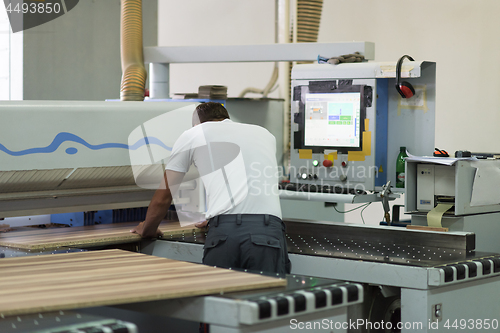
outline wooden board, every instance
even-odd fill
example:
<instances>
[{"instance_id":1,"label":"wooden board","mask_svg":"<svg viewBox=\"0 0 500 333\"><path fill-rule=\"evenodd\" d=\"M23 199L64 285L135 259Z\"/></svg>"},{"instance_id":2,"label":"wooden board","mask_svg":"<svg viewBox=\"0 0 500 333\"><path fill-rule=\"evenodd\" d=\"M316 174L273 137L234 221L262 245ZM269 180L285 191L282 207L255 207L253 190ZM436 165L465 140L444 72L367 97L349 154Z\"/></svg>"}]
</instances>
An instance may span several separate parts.
<instances>
[{"instance_id":1,"label":"wooden board","mask_svg":"<svg viewBox=\"0 0 500 333\"><path fill-rule=\"evenodd\" d=\"M83 247L130 242L137 241L141 239L139 235L130 233L130 230L139 224L139 222L129 222L125 223L105 224L91 226L60 228L40 229L36 228L26 231L9 232L0 234L0 246L13 247L26 250L38 250L55 248L60 247ZM159 226L165 235L176 235L190 233L198 229L193 226L181 227L178 222L164 222Z\"/></svg>"},{"instance_id":2,"label":"wooden board","mask_svg":"<svg viewBox=\"0 0 500 333\"><path fill-rule=\"evenodd\" d=\"M0 259L0 314L5 316L89 307L121 304L223 293L238 291L285 286L286 280L185 262L119 250L93 251Z\"/></svg>"},{"instance_id":3,"label":"wooden board","mask_svg":"<svg viewBox=\"0 0 500 333\"><path fill-rule=\"evenodd\" d=\"M406 229L420 230L429 231L448 232L449 230L448 228L438 227L423 226L415 225L408 225L407 224Z\"/></svg>"}]
</instances>

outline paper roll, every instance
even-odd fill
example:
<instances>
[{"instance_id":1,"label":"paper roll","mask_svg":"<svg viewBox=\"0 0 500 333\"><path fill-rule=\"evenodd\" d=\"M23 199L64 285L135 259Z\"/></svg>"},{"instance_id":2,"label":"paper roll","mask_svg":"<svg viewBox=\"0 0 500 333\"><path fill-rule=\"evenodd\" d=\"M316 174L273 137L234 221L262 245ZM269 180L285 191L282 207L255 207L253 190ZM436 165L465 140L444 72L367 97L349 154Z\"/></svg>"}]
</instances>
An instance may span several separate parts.
<instances>
[{"instance_id":1,"label":"paper roll","mask_svg":"<svg viewBox=\"0 0 500 333\"><path fill-rule=\"evenodd\" d=\"M441 228L442 227L441 220L444 213L454 206L453 204L438 204L435 208L428 212L427 217L427 222L428 226L433 227L437 227Z\"/></svg>"}]
</instances>

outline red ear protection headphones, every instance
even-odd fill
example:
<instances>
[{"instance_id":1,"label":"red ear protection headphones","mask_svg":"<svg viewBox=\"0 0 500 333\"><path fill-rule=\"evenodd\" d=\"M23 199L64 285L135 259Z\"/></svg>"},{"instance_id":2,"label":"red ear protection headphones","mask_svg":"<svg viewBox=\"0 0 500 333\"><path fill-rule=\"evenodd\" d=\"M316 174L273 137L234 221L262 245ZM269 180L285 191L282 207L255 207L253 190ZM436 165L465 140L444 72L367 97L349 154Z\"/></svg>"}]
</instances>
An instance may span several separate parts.
<instances>
[{"instance_id":1,"label":"red ear protection headphones","mask_svg":"<svg viewBox=\"0 0 500 333\"><path fill-rule=\"evenodd\" d=\"M397 91L398 91L402 98L411 98L415 93L415 91L412 85L406 81L400 82L401 76L401 72L402 64L405 58L408 58L408 60L413 61L415 60L412 57L408 55L403 55L398 61L396 67L396 84L395 86Z\"/></svg>"}]
</instances>

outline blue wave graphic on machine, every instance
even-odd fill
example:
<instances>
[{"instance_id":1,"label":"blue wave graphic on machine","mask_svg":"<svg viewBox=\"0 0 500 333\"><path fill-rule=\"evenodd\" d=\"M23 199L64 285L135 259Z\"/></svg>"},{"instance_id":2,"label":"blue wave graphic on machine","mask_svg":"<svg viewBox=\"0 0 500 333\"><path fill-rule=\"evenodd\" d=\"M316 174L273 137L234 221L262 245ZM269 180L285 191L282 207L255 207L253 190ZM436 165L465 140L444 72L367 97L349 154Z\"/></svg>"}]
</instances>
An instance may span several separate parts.
<instances>
[{"instance_id":1,"label":"blue wave graphic on machine","mask_svg":"<svg viewBox=\"0 0 500 333\"><path fill-rule=\"evenodd\" d=\"M154 144L160 146L169 151L173 148L166 146L160 139L153 137L145 137L140 139L132 145L120 143L106 143L95 145L90 144L80 137L74 134L66 132L62 132L57 134L51 144L45 147L34 148L18 151L14 151L10 150L0 143L0 150L12 156L22 156L32 154L47 153L51 153L55 151L65 142L73 142L78 143L92 150L97 150L113 148L118 148L131 150L135 150L145 145L152 145ZM72 147L65 149L65 153L72 155L77 153L79 149Z\"/></svg>"}]
</instances>

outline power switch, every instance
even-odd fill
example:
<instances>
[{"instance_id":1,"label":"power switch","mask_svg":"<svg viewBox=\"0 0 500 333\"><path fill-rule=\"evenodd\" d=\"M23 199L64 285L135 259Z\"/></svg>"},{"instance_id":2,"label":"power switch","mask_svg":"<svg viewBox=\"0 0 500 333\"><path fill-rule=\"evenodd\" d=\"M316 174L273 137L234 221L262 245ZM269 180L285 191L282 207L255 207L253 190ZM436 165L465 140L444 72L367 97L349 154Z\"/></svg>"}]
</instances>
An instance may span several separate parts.
<instances>
[{"instance_id":1,"label":"power switch","mask_svg":"<svg viewBox=\"0 0 500 333\"><path fill-rule=\"evenodd\" d=\"M323 166L326 167L332 167L333 165L333 161L329 160L324 160L323 162Z\"/></svg>"}]
</instances>

